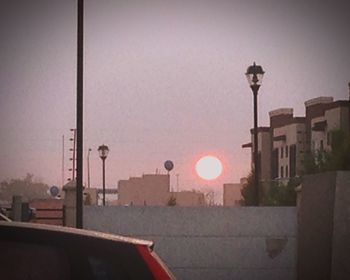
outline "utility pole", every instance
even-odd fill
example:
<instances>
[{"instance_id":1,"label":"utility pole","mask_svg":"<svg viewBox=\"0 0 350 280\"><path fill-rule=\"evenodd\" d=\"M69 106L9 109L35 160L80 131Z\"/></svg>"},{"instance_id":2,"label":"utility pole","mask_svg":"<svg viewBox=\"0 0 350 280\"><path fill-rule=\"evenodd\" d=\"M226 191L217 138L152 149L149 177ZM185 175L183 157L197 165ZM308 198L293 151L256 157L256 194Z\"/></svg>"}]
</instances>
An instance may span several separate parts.
<instances>
[{"instance_id":1,"label":"utility pole","mask_svg":"<svg viewBox=\"0 0 350 280\"><path fill-rule=\"evenodd\" d=\"M61 185L63 188L65 180L64 177L65 179L64 164L64 148L65 150L64 142L65 138L63 134L62 137L62 160L61 165L62 163L61 170L62 176L61 181Z\"/></svg>"},{"instance_id":2,"label":"utility pole","mask_svg":"<svg viewBox=\"0 0 350 280\"><path fill-rule=\"evenodd\" d=\"M73 148L70 148L70 151L72 151L72 158L69 159L72 161L72 168L68 170L71 171L72 171L72 176L71 180L73 181L77 178L75 177L76 167L76 129L71 129L69 130L73 132L73 138L68 139L73 142Z\"/></svg>"},{"instance_id":3,"label":"utility pole","mask_svg":"<svg viewBox=\"0 0 350 280\"><path fill-rule=\"evenodd\" d=\"M83 56L83 41L84 35L83 31L84 23L84 0L78 0L77 13L77 102L76 106L77 106L76 112L77 114L76 118L77 124L76 126L77 130L77 167L76 190L76 228L83 228L83 184L82 186L83 178Z\"/></svg>"},{"instance_id":4,"label":"utility pole","mask_svg":"<svg viewBox=\"0 0 350 280\"><path fill-rule=\"evenodd\" d=\"M93 150L90 148L88 149L87 160L87 177L88 181L87 179L88 184L88 188L90 188L90 152Z\"/></svg>"}]
</instances>

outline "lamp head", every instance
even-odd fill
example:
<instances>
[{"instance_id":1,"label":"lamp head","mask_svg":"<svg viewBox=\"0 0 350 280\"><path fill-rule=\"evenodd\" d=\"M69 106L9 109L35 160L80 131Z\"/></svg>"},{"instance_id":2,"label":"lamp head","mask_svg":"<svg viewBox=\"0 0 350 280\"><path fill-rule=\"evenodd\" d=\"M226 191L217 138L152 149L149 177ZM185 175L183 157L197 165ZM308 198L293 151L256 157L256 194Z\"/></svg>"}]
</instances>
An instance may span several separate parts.
<instances>
[{"instance_id":1,"label":"lamp head","mask_svg":"<svg viewBox=\"0 0 350 280\"><path fill-rule=\"evenodd\" d=\"M245 74L247 78L248 82L251 87L260 87L265 72L263 70L262 66L254 64L256 63L254 61L253 65L249 66L246 73Z\"/></svg>"}]
</instances>

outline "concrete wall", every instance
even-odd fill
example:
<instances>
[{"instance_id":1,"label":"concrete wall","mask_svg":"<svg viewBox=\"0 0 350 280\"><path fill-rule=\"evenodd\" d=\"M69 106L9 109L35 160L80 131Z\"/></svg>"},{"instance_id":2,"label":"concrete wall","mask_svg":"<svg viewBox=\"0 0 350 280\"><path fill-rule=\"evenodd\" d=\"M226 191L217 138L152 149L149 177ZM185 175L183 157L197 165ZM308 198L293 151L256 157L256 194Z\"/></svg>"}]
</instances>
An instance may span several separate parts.
<instances>
[{"instance_id":1,"label":"concrete wall","mask_svg":"<svg viewBox=\"0 0 350 280\"><path fill-rule=\"evenodd\" d=\"M348 279L350 276L350 171L344 172L337 171L336 179L335 200L334 207L332 243L332 279Z\"/></svg>"},{"instance_id":2,"label":"concrete wall","mask_svg":"<svg viewBox=\"0 0 350 280\"><path fill-rule=\"evenodd\" d=\"M299 211L298 244L298 280L316 279L321 280L336 280L349 279L350 271L350 201L350 171L339 171L305 176L302 183L301 198Z\"/></svg>"},{"instance_id":3,"label":"concrete wall","mask_svg":"<svg viewBox=\"0 0 350 280\"><path fill-rule=\"evenodd\" d=\"M302 183L301 203L299 208L298 249L298 279L304 280L311 279L327 280L331 279L330 275L331 255L331 238L334 201L334 192L335 176L333 173L329 174L324 173L310 176L304 176Z\"/></svg>"},{"instance_id":4,"label":"concrete wall","mask_svg":"<svg viewBox=\"0 0 350 280\"><path fill-rule=\"evenodd\" d=\"M271 280L276 279L296 279L296 234L297 230L296 207L244 207L240 208L216 207L187 208L175 207L128 207L116 206L105 207L87 206L84 212L84 228L143 238L155 241L155 250L167 264L178 279L190 280L195 279L207 280L214 279Z\"/></svg>"}]
</instances>

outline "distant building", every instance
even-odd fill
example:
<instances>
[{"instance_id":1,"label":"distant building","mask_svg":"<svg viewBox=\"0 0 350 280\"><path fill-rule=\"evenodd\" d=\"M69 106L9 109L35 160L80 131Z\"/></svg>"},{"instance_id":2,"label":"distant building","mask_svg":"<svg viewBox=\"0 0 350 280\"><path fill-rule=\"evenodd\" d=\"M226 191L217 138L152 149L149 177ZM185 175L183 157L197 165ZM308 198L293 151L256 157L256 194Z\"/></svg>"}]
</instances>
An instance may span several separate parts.
<instances>
[{"instance_id":1,"label":"distant building","mask_svg":"<svg viewBox=\"0 0 350 280\"><path fill-rule=\"evenodd\" d=\"M117 205L140 206L168 206L172 205L188 207L193 206L204 206L206 205L204 193L192 191L170 192L170 175L158 174L147 174L140 177L132 177L127 180L120 180L118 183L118 198L117 203L112 203Z\"/></svg>"},{"instance_id":2,"label":"distant building","mask_svg":"<svg viewBox=\"0 0 350 280\"><path fill-rule=\"evenodd\" d=\"M98 189L96 188L84 188L83 191L83 196L84 204L87 205L97 205L98 203Z\"/></svg>"},{"instance_id":3,"label":"distant building","mask_svg":"<svg viewBox=\"0 0 350 280\"><path fill-rule=\"evenodd\" d=\"M246 183L246 179L241 179L240 183L228 183L223 185L223 206L227 207L234 206L239 206L241 205L240 202L242 199L241 191L243 187L244 183Z\"/></svg>"},{"instance_id":4,"label":"distant building","mask_svg":"<svg viewBox=\"0 0 350 280\"><path fill-rule=\"evenodd\" d=\"M151 174L147 175L143 175L142 177L132 177L128 180L120 180L118 183L118 205L132 205L139 206L143 205L162 206L166 205L169 199L170 195L170 176L161 174Z\"/></svg>"}]
</instances>

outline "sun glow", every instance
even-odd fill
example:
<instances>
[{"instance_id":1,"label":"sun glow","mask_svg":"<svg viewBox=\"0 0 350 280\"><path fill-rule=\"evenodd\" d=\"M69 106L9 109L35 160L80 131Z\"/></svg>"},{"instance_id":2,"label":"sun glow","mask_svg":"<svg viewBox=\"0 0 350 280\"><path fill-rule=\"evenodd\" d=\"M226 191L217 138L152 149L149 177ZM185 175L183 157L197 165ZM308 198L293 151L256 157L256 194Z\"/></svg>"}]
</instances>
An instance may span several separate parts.
<instances>
[{"instance_id":1,"label":"sun glow","mask_svg":"<svg viewBox=\"0 0 350 280\"><path fill-rule=\"evenodd\" d=\"M223 171L223 167L221 162L217 157L208 155L203 157L198 160L195 166L195 169L199 177L206 180L213 180L219 177Z\"/></svg>"}]
</instances>

